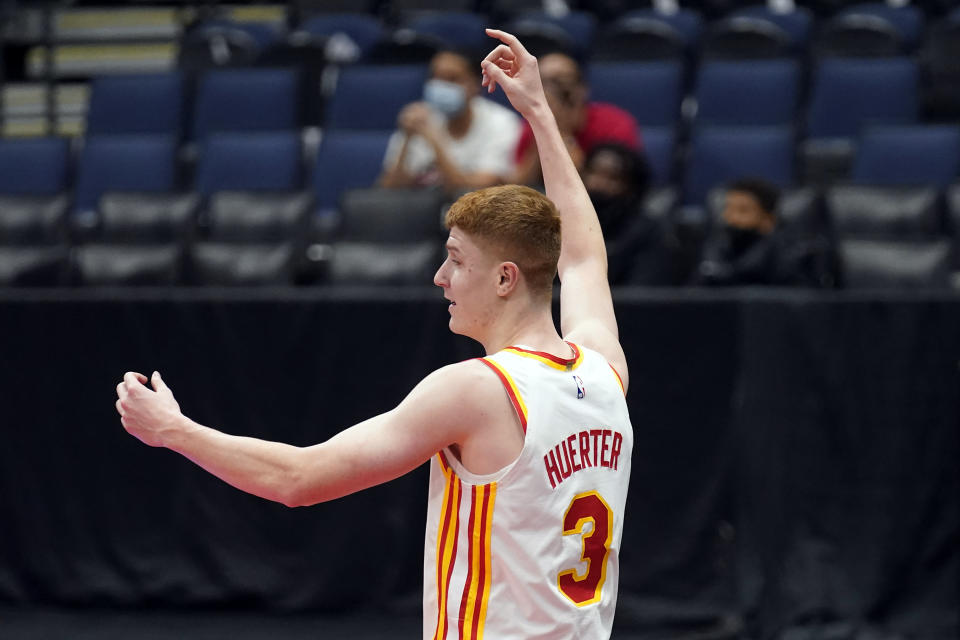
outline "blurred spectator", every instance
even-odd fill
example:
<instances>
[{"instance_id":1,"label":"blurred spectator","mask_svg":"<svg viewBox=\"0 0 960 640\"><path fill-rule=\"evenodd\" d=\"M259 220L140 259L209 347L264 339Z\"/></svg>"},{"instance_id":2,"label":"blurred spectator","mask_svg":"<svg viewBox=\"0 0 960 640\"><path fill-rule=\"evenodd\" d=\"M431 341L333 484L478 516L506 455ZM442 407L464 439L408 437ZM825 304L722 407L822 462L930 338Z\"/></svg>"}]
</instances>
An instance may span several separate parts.
<instances>
[{"instance_id":1,"label":"blurred spectator","mask_svg":"<svg viewBox=\"0 0 960 640\"><path fill-rule=\"evenodd\" d=\"M604 142L616 142L635 150L641 149L637 123L631 115L622 109L610 104L588 101L589 90L582 76L581 69L574 59L563 53L550 53L539 59L539 69L548 101L576 166L582 170L586 155L598 144ZM522 184L540 184L541 172L538 154L530 126L525 121L516 150L517 171L513 181Z\"/></svg>"},{"instance_id":2,"label":"blurred spectator","mask_svg":"<svg viewBox=\"0 0 960 640\"><path fill-rule=\"evenodd\" d=\"M649 187L651 172L645 157L628 147L618 143L603 143L594 147L586 157L582 173L584 182L596 210L606 244L608 263L608 277L611 284L670 284L673 279L665 223L649 217L644 209L644 199Z\"/></svg>"},{"instance_id":3,"label":"blurred spectator","mask_svg":"<svg viewBox=\"0 0 960 640\"><path fill-rule=\"evenodd\" d=\"M733 182L727 187L722 215L722 222L707 241L704 256L694 276L694 284L720 286L751 285L818 285L822 279L813 270L810 251L780 229L776 212L780 194L778 188L764 180L747 178Z\"/></svg>"},{"instance_id":4,"label":"blurred spectator","mask_svg":"<svg viewBox=\"0 0 960 640\"><path fill-rule=\"evenodd\" d=\"M384 160L384 170L379 182L384 187L442 186L449 191L471 190L499 184L510 177L513 166L512 154L518 139L520 119L514 112L479 95L481 78L479 62L455 51L440 51L431 61L429 78L424 88L424 100L405 105L398 117L398 131L391 137Z\"/></svg>"}]
</instances>

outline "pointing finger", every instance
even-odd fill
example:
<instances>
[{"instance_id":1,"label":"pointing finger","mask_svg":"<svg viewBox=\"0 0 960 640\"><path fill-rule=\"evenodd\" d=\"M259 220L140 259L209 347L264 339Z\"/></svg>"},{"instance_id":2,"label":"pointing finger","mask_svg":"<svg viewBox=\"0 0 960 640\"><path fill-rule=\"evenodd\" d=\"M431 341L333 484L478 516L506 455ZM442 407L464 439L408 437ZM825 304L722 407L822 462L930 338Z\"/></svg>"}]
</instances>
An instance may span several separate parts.
<instances>
[{"instance_id":1,"label":"pointing finger","mask_svg":"<svg viewBox=\"0 0 960 640\"><path fill-rule=\"evenodd\" d=\"M529 55L526 49L514 35L500 30L492 29L486 29L487 36L488 35L495 38L508 45L511 51L518 56L524 56Z\"/></svg>"}]
</instances>

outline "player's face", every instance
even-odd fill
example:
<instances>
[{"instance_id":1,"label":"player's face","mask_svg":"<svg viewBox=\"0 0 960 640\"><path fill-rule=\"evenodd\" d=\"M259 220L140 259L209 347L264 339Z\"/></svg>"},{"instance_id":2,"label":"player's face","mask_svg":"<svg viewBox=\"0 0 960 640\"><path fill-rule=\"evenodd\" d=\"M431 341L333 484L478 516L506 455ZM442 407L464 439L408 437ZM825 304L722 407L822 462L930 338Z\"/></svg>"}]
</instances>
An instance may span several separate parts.
<instances>
[{"instance_id":1,"label":"player's face","mask_svg":"<svg viewBox=\"0 0 960 640\"><path fill-rule=\"evenodd\" d=\"M446 245L447 257L435 274L434 283L444 289L444 297L449 300L450 329L455 333L481 340L487 329L493 323L500 299L496 292L499 282L498 270L501 263L482 249L466 232L454 227L450 232Z\"/></svg>"}]
</instances>

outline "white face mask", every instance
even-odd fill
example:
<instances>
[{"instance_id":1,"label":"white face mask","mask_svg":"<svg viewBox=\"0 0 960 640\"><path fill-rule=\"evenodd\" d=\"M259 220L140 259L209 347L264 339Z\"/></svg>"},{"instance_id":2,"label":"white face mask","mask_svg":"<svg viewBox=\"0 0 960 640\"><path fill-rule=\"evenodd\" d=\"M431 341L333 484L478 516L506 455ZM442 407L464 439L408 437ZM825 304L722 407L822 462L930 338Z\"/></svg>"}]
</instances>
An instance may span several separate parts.
<instances>
[{"instance_id":1,"label":"white face mask","mask_svg":"<svg viewBox=\"0 0 960 640\"><path fill-rule=\"evenodd\" d=\"M446 116L452 116L462 112L466 105L466 93L463 87L455 83L437 79L430 79L425 84L423 98L433 109Z\"/></svg>"}]
</instances>

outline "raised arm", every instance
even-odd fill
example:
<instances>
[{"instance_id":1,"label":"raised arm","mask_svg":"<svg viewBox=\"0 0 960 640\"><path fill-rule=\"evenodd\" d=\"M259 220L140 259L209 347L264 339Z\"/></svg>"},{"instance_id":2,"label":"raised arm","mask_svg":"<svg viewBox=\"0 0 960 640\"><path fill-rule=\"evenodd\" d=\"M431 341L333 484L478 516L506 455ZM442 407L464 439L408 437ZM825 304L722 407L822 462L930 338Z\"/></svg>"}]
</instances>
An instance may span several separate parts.
<instances>
[{"instance_id":1,"label":"raised arm","mask_svg":"<svg viewBox=\"0 0 960 640\"><path fill-rule=\"evenodd\" d=\"M414 469L446 446L478 436L476 425L485 423L477 411L486 412L493 402L504 403L502 388L482 366L468 361L439 369L421 381L395 409L367 420L345 430L321 444L305 447L231 435L200 425L183 415L171 391L156 372L152 378L153 390L146 386L147 377L130 371L118 386L116 406L125 429L148 445L166 447L181 454L234 487L255 495L291 506L304 506L329 500L389 481ZM456 393L461 386L471 393Z\"/></svg>"},{"instance_id":2,"label":"raised arm","mask_svg":"<svg viewBox=\"0 0 960 640\"><path fill-rule=\"evenodd\" d=\"M565 338L596 350L603 354L617 370L626 385L628 380L626 359L619 343L618 329L607 277L606 251L597 215L549 107L541 83L537 61L512 34L490 29L486 33L502 42L482 62L484 77L483 84L491 93L498 84L503 89L513 105L530 124L536 141L547 195L557 206L562 219L562 244L558 269L561 282L561 330Z\"/></svg>"}]
</instances>

